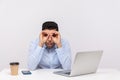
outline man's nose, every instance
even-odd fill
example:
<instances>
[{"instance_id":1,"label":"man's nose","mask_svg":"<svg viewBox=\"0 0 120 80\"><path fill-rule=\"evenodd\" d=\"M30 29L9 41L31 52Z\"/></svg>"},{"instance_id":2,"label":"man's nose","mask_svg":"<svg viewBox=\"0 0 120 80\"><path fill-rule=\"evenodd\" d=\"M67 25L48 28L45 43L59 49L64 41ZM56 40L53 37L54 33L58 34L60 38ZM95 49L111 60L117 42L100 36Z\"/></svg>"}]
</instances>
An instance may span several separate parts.
<instances>
[{"instance_id":1,"label":"man's nose","mask_svg":"<svg viewBox=\"0 0 120 80\"><path fill-rule=\"evenodd\" d=\"M51 41L52 39L51 35L50 37L49 35L48 40Z\"/></svg>"}]
</instances>

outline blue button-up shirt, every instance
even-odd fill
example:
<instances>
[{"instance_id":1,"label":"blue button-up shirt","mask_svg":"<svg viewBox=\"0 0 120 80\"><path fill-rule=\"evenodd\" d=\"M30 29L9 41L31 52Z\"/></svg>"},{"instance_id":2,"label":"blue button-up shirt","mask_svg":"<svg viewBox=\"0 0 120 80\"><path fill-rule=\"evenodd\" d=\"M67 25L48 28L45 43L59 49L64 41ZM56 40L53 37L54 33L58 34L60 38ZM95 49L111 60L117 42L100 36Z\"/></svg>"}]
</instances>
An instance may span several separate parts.
<instances>
[{"instance_id":1,"label":"blue button-up shirt","mask_svg":"<svg viewBox=\"0 0 120 80\"><path fill-rule=\"evenodd\" d=\"M62 46L61 48L57 48L56 44L54 47L50 48L50 49L45 46L47 45L45 45L42 47L39 46L39 39L35 39L37 40L31 42L29 50L28 64L28 68L31 70L34 70L38 68L50 69L48 68L53 69L60 68L68 70L72 69L71 68L71 52L69 43L65 40L61 39Z\"/></svg>"}]
</instances>

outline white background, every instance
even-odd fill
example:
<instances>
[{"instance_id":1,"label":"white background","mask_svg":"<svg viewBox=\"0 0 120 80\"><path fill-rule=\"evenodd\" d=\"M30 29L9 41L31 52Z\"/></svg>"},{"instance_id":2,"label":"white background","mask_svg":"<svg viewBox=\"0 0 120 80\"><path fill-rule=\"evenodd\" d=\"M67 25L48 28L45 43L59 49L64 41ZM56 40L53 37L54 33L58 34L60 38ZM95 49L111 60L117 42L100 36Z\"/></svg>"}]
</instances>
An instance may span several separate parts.
<instances>
[{"instance_id":1,"label":"white background","mask_svg":"<svg viewBox=\"0 0 120 80\"><path fill-rule=\"evenodd\" d=\"M71 46L73 55L74 58L75 52L81 51L96 50L103 50L104 52L101 62L99 67L104 68L115 68L120 69L120 0L0 0L0 70L4 69L9 67L9 62L15 61L19 61L20 62L20 66L21 68L25 68L27 67L27 63L28 49L30 41L31 41L38 37L41 30L41 26L43 22L48 21L54 21L58 23L62 37L66 38L69 42Z\"/></svg>"}]
</instances>

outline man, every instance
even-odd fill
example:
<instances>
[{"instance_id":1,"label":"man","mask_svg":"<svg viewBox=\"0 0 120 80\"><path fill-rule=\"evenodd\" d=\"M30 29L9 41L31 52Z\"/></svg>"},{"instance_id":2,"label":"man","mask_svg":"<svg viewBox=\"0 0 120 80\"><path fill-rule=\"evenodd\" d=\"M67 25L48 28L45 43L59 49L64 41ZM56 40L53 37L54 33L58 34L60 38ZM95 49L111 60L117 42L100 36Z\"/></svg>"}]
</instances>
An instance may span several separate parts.
<instances>
[{"instance_id":1,"label":"man","mask_svg":"<svg viewBox=\"0 0 120 80\"><path fill-rule=\"evenodd\" d=\"M71 66L71 52L69 44L66 40L62 39L61 40L61 35L60 35L57 23L50 21L46 21L48 22L43 23L42 28L42 30L39 36L39 39L37 39L31 43L29 51L28 63L28 67L30 70L34 70L39 68L44 69L56 69L60 68L63 69L70 70Z\"/></svg>"}]
</instances>

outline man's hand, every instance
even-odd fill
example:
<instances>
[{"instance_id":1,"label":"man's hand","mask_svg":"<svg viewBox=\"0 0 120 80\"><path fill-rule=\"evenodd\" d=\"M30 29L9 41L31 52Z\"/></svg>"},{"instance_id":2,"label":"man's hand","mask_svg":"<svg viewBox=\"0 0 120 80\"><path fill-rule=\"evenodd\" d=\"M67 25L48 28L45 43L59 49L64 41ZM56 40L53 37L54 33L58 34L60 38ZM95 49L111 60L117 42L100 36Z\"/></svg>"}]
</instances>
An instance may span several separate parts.
<instances>
[{"instance_id":1,"label":"man's hand","mask_svg":"<svg viewBox=\"0 0 120 80\"><path fill-rule=\"evenodd\" d=\"M43 47L43 46L47 40L49 35L47 31L48 30L45 30L41 32L39 37L40 39L39 46L42 47Z\"/></svg>"},{"instance_id":2,"label":"man's hand","mask_svg":"<svg viewBox=\"0 0 120 80\"><path fill-rule=\"evenodd\" d=\"M58 48L62 47L61 41L61 37L59 32L58 31L54 31L51 35L54 42L57 46Z\"/></svg>"}]
</instances>

